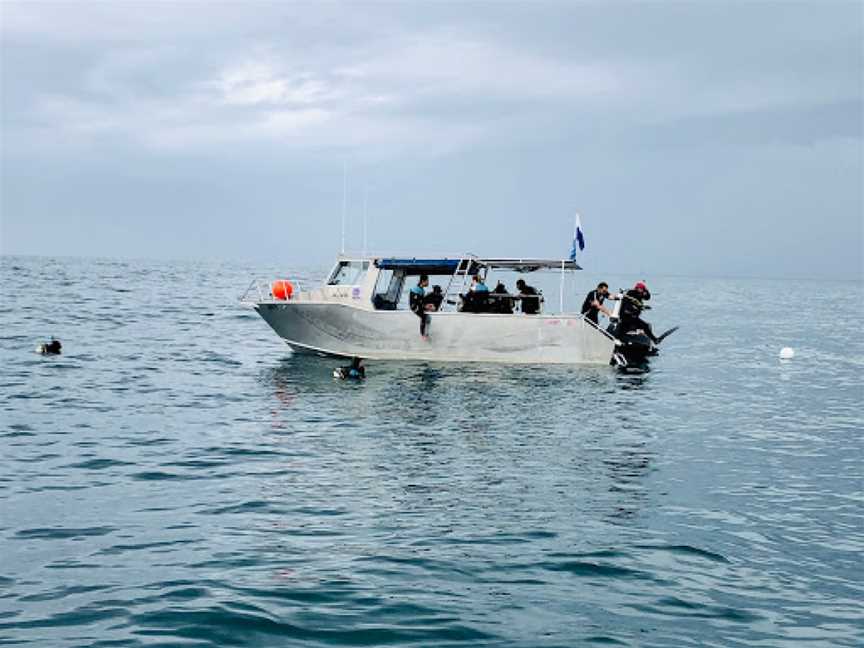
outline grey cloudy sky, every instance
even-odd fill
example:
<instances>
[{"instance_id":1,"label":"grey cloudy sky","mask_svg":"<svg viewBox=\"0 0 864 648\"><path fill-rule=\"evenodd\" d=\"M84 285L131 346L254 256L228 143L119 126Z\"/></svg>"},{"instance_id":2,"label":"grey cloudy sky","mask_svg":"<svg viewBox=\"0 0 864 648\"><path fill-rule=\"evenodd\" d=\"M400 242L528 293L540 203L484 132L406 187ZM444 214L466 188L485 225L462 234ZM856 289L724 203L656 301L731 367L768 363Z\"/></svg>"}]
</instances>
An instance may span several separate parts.
<instances>
[{"instance_id":1,"label":"grey cloudy sky","mask_svg":"<svg viewBox=\"0 0 864 648\"><path fill-rule=\"evenodd\" d=\"M475 3L196 3L188 2L20 3L0 2L2 101L0 192L0 252L13 254L278 259L289 265L329 262L339 245L343 163L349 165L349 240L359 249L364 195L368 195L369 247L382 251L561 256L568 252L574 209L581 211L588 241L582 264L602 271L728 275L862 277L864 10L861 2Z\"/></svg>"}]
</instances>

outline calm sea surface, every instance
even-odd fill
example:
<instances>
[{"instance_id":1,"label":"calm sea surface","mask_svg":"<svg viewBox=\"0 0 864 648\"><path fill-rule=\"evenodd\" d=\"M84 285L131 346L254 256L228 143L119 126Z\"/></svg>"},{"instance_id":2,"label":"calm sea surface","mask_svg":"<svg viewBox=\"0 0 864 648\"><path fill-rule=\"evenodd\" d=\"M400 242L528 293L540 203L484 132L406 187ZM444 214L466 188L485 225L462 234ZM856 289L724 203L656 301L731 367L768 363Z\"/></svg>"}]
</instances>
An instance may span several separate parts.
<instances>
[{"instance_id":1,"label":"calm sea surface","mask_svg":"<svg viewBox=\"0 0 864 648\"><path fill-rule=\"evenodd\" d=\"M334 360L294 357L259 317L236 303L252 276L296 276L273 268L219 264L2 257L0 269L0 644L35 646L629 646L859 646L864 644L864 499L862 284L648 278L656 304L650 316L659 330L681 323L648 374L620 375L607 368L555 368L372 363L364 385L334 382ZM40 357L33 347L53 334L65 344L62 357ZM793 362L779 362L777 351L788 344L798 352ZM585 275L580 293L598 278Z\"/></svg>"}]
</instances>

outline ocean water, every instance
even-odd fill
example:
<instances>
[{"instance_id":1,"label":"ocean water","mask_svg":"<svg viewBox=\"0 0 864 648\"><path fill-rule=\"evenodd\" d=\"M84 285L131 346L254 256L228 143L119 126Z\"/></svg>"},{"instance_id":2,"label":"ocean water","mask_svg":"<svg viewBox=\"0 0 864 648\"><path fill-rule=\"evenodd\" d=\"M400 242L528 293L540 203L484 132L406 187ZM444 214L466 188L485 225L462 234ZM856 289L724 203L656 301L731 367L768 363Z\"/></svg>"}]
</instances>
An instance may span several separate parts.
<instances>
[{"instance_id":1,"label":"ocean water","mask_svg":"<svg viewBox=\"0 0 864 648\"><path fill-rule=\"evenodd\" d=\"M363 385L333 381L334 360L293 357L259 317L236 302L252 275L285 276L284 269L228 264L2 257L0 282L0 644L43 647L102 646L859 646L864 644L864 493L862 283L651 278L656 329L681 324L646 374L622 375L610 369L371 363ZM64 341L62 357L41 357L33 348L52 334ZM781 346L796 348L794 361L778 361Z\"/></svg>"}]
</instances>

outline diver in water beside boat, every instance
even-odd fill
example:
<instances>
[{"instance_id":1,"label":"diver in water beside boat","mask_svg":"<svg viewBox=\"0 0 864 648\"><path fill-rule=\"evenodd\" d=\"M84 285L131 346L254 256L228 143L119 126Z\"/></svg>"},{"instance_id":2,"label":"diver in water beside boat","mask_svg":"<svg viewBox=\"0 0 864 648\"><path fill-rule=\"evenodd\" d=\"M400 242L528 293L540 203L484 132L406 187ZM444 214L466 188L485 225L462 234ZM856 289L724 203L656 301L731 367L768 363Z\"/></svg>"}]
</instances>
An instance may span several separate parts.
<instances>
[{"instance_id":1,"label":"diver in water beside boat","mask_svg":"<svg viewBox=\"0 0 864 648\"><path fill-rule=\"evenodd\" d=\"M343 380L364 380L366 376L365 371L365 367L362 366L362 359L356 356L352 358L351 365L335 369L333 373L335 378Z\"/></svg>"}]
</instances>

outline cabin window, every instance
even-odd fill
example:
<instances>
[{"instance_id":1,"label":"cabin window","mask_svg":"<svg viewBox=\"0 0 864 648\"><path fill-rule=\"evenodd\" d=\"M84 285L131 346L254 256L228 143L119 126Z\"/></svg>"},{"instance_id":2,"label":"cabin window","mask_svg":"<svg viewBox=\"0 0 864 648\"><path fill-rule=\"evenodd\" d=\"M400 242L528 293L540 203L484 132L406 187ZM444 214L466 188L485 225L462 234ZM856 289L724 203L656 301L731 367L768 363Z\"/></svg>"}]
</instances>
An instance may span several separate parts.
<instances>
[{"instance_id":1,"label":"cabin window","mask_svg":"<svg viewBox=\"0 0 864 648\"><path fill-rule=\"evenodd\" d=\"M397 307L405 277L404 271L395 271L390 269L380 270L373 298L373 303L376 309L381 310L395 310Z\"/></svg>"},{"instance_id":2,"label":"cabin window","mask_svg":"<svg viewBox=\"0 0 864 648\"><path fill-rule=\"evenodd\" d=\"M327 285L357 285L362 284L369 266L369 261L340 261L338 265L332 274Z\"/></svg>"}]
</instances>

